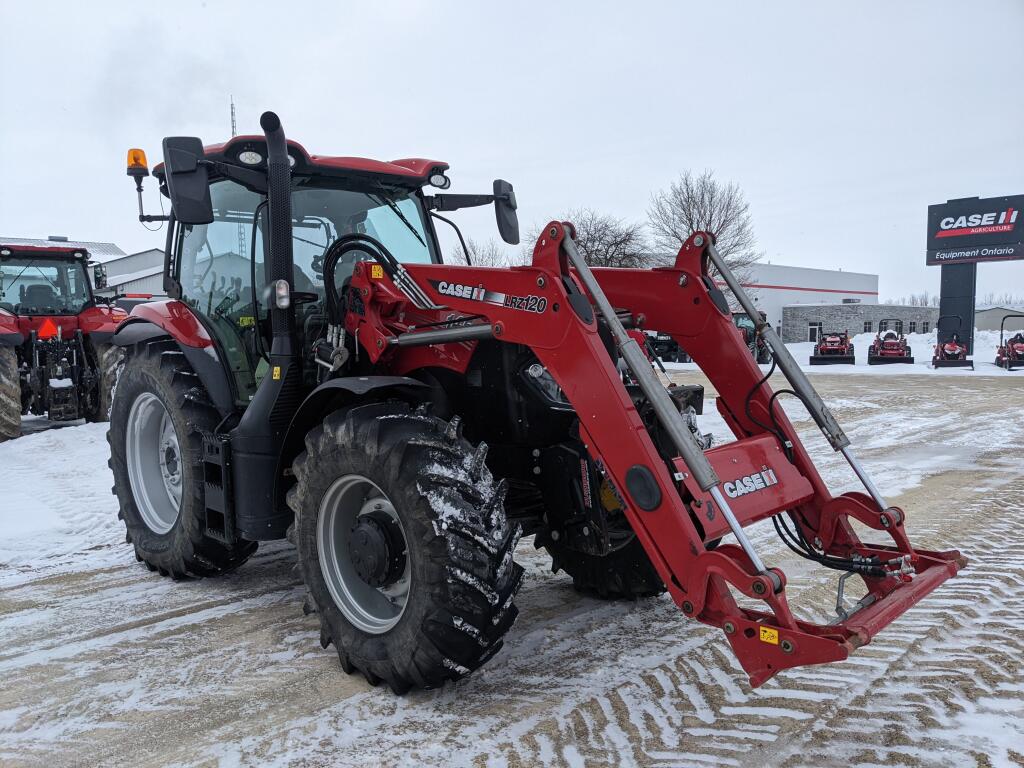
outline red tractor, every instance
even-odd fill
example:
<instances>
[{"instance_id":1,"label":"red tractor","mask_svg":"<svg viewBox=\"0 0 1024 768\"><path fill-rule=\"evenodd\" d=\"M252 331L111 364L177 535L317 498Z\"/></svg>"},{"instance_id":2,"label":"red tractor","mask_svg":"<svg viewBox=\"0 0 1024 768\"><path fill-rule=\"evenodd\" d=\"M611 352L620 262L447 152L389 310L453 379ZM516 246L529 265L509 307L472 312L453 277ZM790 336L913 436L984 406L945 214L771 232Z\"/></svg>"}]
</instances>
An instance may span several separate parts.
<instances>
[{"instance_id":1,"label":"red tractor","mask_svg":"<svg viewBox=\"0 0 1024 768\"><path fill-rule=\"evenodd\" d=\"M932 364L933 368L954 367L968 367L973 370L974 366L973 361L968 357L969 353L968 347L961 337L963 323L960 315L944 315L939 317L936 326L937 342L934 350ZM943 320L955 320L956 324L944 323Z\"/></svg>"},{"instance_id":2,"label":"red tractor","mask_svg":"<svg viewBox=\"0 0 1024 768\"><path fill-rule=\"evenodd\" d=\"M848 364L855 364L854 346L847 331L840 332L829 332L820 334L809 361L811 365Z\"/></svg>"},{"instance_id":3,"label":"red tractor","mask_svg":"<svg viewBox=\"0 0 1024 768\"><path fill-rule=\"evenodd\" d=\"M1018 331L1010 337L1006 338L1006 321L1012 319L1024 319L1024 314L1009 314L1002 319L1000 329L1000 342L996 353L995 364L1010 371L1015 367L1024 367L1024 331Z\"/></svg>"},{"instance_id":4,"label":"red tractor","mask_svg":"<svg viewBox=\"0 0 1024 768\"><path fill-rule=\"evenodd\" d=\"M880 320L878 333L868 350L868 364L873 365L899 363L914 363L912 352L902 331L902 322L894 319ZM893 328L888 327L889 322L893 323Z\"/></svg>"},{"instance_id":5,"label":"red tractor","mask_svg":"<svg viewBox=\"0 0 1024 768\"><path fill-rule=\"evenodd\" d=\"M571 223L552 221L541 230L529 266L490 269L442 262L433 213L493 203L503 240L519 241L513 186L499 179L490 194L428 193L449 188L448 165L423 158L389 162L311 154L286 138L276 114L262 115L263 133L205 147L198 138L166 138L156 176L170 201L165 283L172 298L135 307L114 338L127 352L114 397L109 435L116 496L135 556L153 570L176 579L225 573L243 564L261 541L291 538L324 648L333 643L343 669L399 691L440 685L469 674L497 653L518 612L514 602L524 571L514 560L519 535L528 533L581 588L604 598L643 598L667 591L686 616L721 629L755 686L788 667L842 660L962 568L960 553L917 550L907 539L904 511L887 504L850 449L849 440L771 327L764 323L706 232L693 233L669 268L592 270L579 254ZM843 453L867 491L832 495L733 324L728 301L708 273L720 272L834 449ZM764 562L744 528L769 517L785 542L808 561L864 580L864 596L832 621L816 623L789 608L784 572ZM702 386L662 384L632 330L665 331L690 353L718 390L717 408L738 439L710 448L693 421L703 402ZM132 150L128 165L139 192L148 170L142 151ZM861 542L852 521L886 539L886 544Z\"/></svg>"},{"instance_id":6,"label":"red tractor","mask_svg":"<svg viewBox=\"0 0 1024 768\"><path fill-rule=\"evenodd\" d=\"M118 324L128 315L122 310L108 306L94 297L88 275L89 255L84 249L59 246L0 245L0 442L20 435L22 414L46 415L53 421L89 420L106 421L121 350L110 343ZM102 275L102 267L96 266L97 276Z\"/></svg>"}]
</instances>

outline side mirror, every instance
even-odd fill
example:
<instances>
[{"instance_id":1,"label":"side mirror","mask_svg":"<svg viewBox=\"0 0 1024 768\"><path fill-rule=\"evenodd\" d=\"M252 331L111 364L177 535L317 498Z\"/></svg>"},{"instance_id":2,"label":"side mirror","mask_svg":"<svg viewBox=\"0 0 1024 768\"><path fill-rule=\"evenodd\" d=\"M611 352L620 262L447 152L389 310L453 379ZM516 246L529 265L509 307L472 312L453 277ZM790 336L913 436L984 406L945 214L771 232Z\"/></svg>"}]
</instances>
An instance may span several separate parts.
<instances>
[{"instance_id":1,"label":"side mirror","mask_svg":"<svg viewBox=\"0 0 1024 768\"><path fill-rule=\"evenodd\" d=\"M178 221L187 224L207 224L213 221L213 211L209 187L209 176L207 166L202 162L204 154L201 139L194 137L168 137L163 140L163 148L167 188L174 214Z\"/></svg>"},{"instance_id":2,"label":"side mirror","mask_svg":"<svg viewBox=\"0 0 1024 768\"><path fill-rule=\"evenodd\" d=\"M95 289L100 290L104 289L108 287L108 282L106 269L104 264L98 263L93 265L93 271L94 285Z\"/></svg>"},{"instance_id":3,"label":"side mirror","mask_svg":"<svg viewBox=\"0 0 1024 768\"><path fill-rule=\"evenodd\" d=\"M495 211L498 230L503 240L507 243L513 245L519 244L520 240L516 200L512 184L500 179L493 181L493 188Z\"/></svg>"}]
</instances>

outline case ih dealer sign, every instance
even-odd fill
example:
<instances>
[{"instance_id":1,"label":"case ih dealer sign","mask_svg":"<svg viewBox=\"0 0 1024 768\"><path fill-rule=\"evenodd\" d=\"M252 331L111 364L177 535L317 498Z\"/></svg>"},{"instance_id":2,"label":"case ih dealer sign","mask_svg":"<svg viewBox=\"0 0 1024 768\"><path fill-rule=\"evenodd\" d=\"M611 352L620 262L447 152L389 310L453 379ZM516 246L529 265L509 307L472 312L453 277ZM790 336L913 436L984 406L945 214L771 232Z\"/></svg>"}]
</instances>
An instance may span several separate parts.
<instances>
[{"instance_id":1,"label":"case ih dealer sign","mask_svg":"<svg viewBox=\"0 0 1024 768\"><path fill-rule=\"evenodd\" d=\"M1024 201L1024 195L983 199L969 198L949 201L943 204L929 206L927 265L938 265L1024 259Z\"/></svg>"}]
</instances>

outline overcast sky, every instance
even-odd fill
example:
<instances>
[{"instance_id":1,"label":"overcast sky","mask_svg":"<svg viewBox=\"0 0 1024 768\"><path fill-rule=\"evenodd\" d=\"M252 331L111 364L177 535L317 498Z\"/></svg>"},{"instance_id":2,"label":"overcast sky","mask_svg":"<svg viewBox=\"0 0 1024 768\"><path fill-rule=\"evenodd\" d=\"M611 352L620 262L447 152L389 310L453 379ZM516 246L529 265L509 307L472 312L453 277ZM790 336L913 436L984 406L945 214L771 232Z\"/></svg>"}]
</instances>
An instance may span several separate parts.
<instances>
[{"instance_id":1,"label":"overcast sky","mask_svg":"<svg viewBox=\"0 0 1024 768\"><path fill-rule=\"evenodd\" d=\"M683 169L708 169L746 191L760 248L773 263L878 273L883 298L939 288L939 267L924 267L927 206L950 198L1024 193L1024 1L796 3L492 2L162 3L159 14L140 2L55 3L0 0L3 47L0 68L0 236L64 235L73 239L114 241L126 251L163 246L163 237L137 224L133 185L124 173L126 148L140 145L156 164L165 135L197 135L210 144L230 135L229 95L236 99L240 132L257 132L260 112L277 110L288 134L314 153L393 158L422 156L450 162L454 192L487 192L494 177L515 183L524 231L578 205L642 221L653 191L670 184ZM1024 292L1024 262L980 265L979 293ZM496 236L492 215L484 210L455 214L476 240ZM145 201L154 210L159 204L152 181Z\"/></svg>"}]
</instances>

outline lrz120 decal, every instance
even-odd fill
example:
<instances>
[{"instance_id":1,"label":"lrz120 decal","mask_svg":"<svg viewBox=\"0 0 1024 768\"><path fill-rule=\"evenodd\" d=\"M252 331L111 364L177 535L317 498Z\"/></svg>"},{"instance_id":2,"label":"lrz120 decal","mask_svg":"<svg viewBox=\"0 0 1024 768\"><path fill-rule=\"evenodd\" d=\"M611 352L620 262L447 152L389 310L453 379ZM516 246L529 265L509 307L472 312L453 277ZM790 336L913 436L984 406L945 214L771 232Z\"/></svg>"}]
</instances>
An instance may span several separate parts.
<instances>
[{"instance_id":1,"label":"lrz120 decal","mask_svg":"<svg viewBox=\"0 0 1024 768\"><path fill-rule=\"evenodd\" d=\"M509 308L518 310L539 313L543 313L549 304L546 298L533 295L522 297L509 295L505 295L503 305Z\"/></svg>"}]
</instances>

